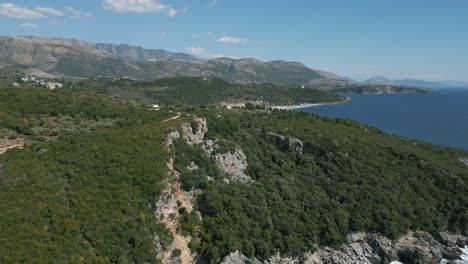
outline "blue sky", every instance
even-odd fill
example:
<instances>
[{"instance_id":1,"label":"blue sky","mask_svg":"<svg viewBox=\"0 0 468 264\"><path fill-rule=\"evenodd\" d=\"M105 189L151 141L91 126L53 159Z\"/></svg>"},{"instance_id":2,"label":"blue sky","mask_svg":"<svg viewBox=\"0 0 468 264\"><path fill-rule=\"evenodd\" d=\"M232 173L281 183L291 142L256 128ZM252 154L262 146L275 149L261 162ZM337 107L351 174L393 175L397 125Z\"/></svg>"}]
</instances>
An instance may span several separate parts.
<instances>
[{"instance_id":1,"label":"blue sky","mask_svg":"<svg viewBox=\"0 0 468 264\"><path fill-rule=\"evenodd\" d=\"M390 1L368 0L293 0L287 1L261 0L80 0L0 0L0 35L30 35L77 38L95 42L126 43L151 48L162 48L171 51L187 52L203 57L229 56L234 58L255 57L264 60L282 59L302 62L312 68L327 70L360 80L376 75L391 78L414 78L432 80L445 80L450 79L468 81L468 0L394 0Z\"/></svg>"}]
</instances>

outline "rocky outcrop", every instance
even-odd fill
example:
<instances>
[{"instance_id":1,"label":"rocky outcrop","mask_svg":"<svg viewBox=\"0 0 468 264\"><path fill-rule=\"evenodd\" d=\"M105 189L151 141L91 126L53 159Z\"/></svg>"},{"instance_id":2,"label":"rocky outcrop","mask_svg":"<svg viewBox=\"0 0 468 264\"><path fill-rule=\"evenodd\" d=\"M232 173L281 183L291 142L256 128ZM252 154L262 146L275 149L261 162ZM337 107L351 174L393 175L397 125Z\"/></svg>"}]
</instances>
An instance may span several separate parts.
<instances>
[{"instance_id":1,"label":"rocky outcrop","mask_svg":"<svg viewBox=\"0 0 468 264\"><path fill-rule=\"evenodd\" d=\"M175 131L170 133L169 133L166 138L166 148L170 148L173 145L174 141L175 141L180 138L180 133L179 131Z\"/></svg>"},{"instance_id":2,"label":"rocky outcrop","mask_svg":"<svg viewBox=\"0 0 468 264\"><path fill-rule=\"evenodd\" d=\"M250 182L252 181L251 177L246 174L245 171L248 165L247 158L242 149L238 146L233 150L229 151L226 153L216 153L216 150L219 149L218 140L216 139L208 139L203 142L202 147L210 158L211 158L222 172L229 176L229 179L225 179L225 182L229 183L230 181L234 181L244 183Z\"/></svg>"},{"instance_id":3,"label":"rocky outcrop","mask_svg":"<svg viewBox=\"0 0 468 264\"><path fill-rule=\"evenodd\" d=\"M212 155L212 158L215 162L218 167L226 174L230 176L230 180L237 181L242 183L246 183L252 180L250 176L246 175L244 171L246 170L248 165L246 156L240 147L237 147L234 151L230 151L224 154L220 154L220 153Z\"/></svg>"},{"instance_id":4,"label":"rocky outcrop","mask_svg":"<svg viewBox=\"0 0 468 264\"><path fill-rule=\"evenodd\" d=\"M467 166L468 166L468 158L464 157L460 157L459 159L460 161L461 162Z\"/></svg>"},{"instance_id":5,"label":"rocky outcrop","mask_svg":"<svg viewBox=\"0 0 468 264\"><path fill-rule=\"evenodd\" d=\"M290 151L302 154L304 153L305 146L304 142L299 139L293 137L289 137L269 132L268 134L267 132L267 137L271 140L273 140L280 149L284 151Z\"/></svg>"},{"instance_id":6,"label":"rocky outcrop","mask_svg":"<svg viewBox=\"0 0 468 264\"><path fill-rule=\"evenodd\" d=\"M184 264L193 263L195 259L195 253L192 253L189 247L192 237L182 235L180 228L180 215L179 210L184 208L187 213L191 213L194 210L192 204L196 191L187 192L183 191L179 183L180 173L174 167L174 156L167 161L167 166L169 173L169 177L163 183L165 187L159 199L155 204L156 209L154 213L157 221L165 225L172 235L173 241L171 245L167 248L163 248L158 237L155 236L154 243L158 253L157 257L161 263L166 264L179 263ZM172 132L167 135L165 145L168 151L171 151L175 141L181 138L185 140L187 144L198 144L203 142L204 136L207 131L206 119L202 118L194 118L194 124L182 123L181 132L177 131ZM180 250L180 256L173 256L174 250ZM193 162L189 169L195 170L197 167Z\"/></svg>"},{"instance_id":7,"label":"rocky outcrop","mask_svg":"<svg viewBox=\"0 0 468 264\"><path fill-rule=\"evenodd\" d=\"M20 138L14 139L0 138L0 154L2 154L6 152L10 149L19 148L23 148L26 143L27 143L25 139Z\"/></svg>"},{"instance_id":8,"label":"rocky outcrop","mask_svg":"<svg viewBox=\"0 0 468 264\"><path fill-rule=\"evenodd\" d=\"M385 264L401 262L407 264L440 264L442 259L453 260L459 260L462 253L460 247L465 246L468 242L468 238L463 236L442 232L437 235L437 239L426 232L411 232L406 235L398 239L393 241L381 235L364 233L350 234L348 237L349 244L343 246L338 249L322 248L313 253L309 253L300 258L282 257L278 255L263 261L256 259L249 259L237 251L225 257L222 263L227 264L241 264L245 263L264 264L295 263L318 264L346 264L350 263L359 264Z\"/></svg>"},{"instance_id":9,"label":"rocky outcrop","mask_svg":"<svg viewBox=\"0 0 468 264\"><path fill-rule=\"evenodd\" d=\"M250 259L245 256L238 251L232 253L225 257L221 263L222 264L242 264L246 263L253 264L259 264L263 263L261 262L254 258L255 259Z\"/></svg>"},{"instance_id":10,"label":"rocky outcrop","mask_svg":"<svg viewBox=\"0 0 468 264\"><path fill-rule=\"evenodd\" d=\"M186 143L190 145L202 143L205 135L208 131L207 121L206 118L200 118L196 117L191 124L187 123L184 123L181 128L182 132L182 136Z\"/></svg>"}]
</instances>

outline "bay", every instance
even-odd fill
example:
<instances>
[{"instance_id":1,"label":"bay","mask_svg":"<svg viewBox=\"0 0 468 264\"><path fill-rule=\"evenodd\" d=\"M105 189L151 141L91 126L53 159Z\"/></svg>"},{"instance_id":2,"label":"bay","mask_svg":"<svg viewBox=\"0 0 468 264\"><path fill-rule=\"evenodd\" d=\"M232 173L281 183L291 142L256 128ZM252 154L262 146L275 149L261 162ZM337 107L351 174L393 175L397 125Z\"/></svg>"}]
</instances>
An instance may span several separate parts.
<instances>
[{"instance_id":1,"label":"bay","mask_svg":"<svg viewBox=\"0 0 468 264\"><path fill-rule=\"evenodd\" d=\"M396 135L424 141L439 145L458 148L468 149L468 89L442 89L430 94L377 94L365 95L361 94L345 95L351 98L351 102L340 104L336 104L322 105L296 109L295 111L302 111L327 116L353 119L378 128L389 133Z\"/></svg>"}]
</instances>

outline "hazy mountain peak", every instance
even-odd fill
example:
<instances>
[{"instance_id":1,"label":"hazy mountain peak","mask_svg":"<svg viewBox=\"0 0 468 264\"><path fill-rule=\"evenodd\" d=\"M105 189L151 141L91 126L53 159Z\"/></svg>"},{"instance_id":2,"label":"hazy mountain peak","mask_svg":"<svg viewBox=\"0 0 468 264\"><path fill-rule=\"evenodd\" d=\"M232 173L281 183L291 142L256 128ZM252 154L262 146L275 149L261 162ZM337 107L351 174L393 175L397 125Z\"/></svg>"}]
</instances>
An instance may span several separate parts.
<instances>
[{"instance_id":1,"label":"hazy mountain peak","mask_svg":"<svg viewBox=\"0 0 468 264\"><path fill-rule=\"evenodd\" d=\"M374 76L363 82L363 83L370 84L392 84L392 81L384 77L378 76Z\"/></svg>"}]
</instances>

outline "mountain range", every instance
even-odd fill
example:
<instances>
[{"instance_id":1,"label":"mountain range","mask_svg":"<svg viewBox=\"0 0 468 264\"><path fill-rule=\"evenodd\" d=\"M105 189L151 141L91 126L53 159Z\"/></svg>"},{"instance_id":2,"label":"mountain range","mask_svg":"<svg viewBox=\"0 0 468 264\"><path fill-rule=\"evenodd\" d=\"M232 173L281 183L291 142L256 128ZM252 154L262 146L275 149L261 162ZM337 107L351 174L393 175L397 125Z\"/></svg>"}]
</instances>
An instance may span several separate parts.
<instances>
[{"instance_id":1,"label":"mountain range","mask_svg":"<svg viewBox=\"0 0 468 264\"><path fill-rule=\"evenodd\" d=\"M394 85L401 86L420 87L436 89L439 88L459 88L468 87L468 83L459 81L439 81L435 82L422 80L413 79L409 79L393 80L378 76L375 76L363 82L365 84L377 84Z\"/></svg>"},{"instance_id":2,"label":"mountain range","mask_svg":"<svg viewBox=\"0 0 468 264\"><path fill-rule=\"evenodd\" d=\"M326 71L308 68L303 63L278 60L265 62L252 58L234 59L225 57L213 59L201 59L185 53L175 53L160 49L146 49L141 47L124 44L94 43L77 39L36 37L32 36L0 37L0 70L12 72L19 71L45 78L67 78L78 79L124 77L144 81L176 77L200 77L219 78L231 83L245 84L253 83L297 84L309 88L314 88L330 92L387 93L418 92L414 87L400 87L404 84L391 84L386 81L377 80L363 84L342 76Z\"/></svg>"},{"instance_id":3,"label":"mountain range","mask_svg":"<svg viewBox=\"0 0 468 264\"><path fill-rule=\"evenodd\" d=\"M236 60L228 58L219 58L211 60L198 59L188 54L180 53L174 53L163 50L149 50L139 47L122 44L118 45L112 44L94 43L73 39L26 37L0 37L0 68L6 68L19 69L36 75L50 77L72 77L85 78L108 77L119 77L124 76L140 80L150 80L168 77L184 76L203 77L218 77L231 82L242 83L262 82L285 83L307 83L312 80L326 78L319 73L298 62L275 61L263 62L259 60L250 58Z\"/></svg>"}]
</instances>

